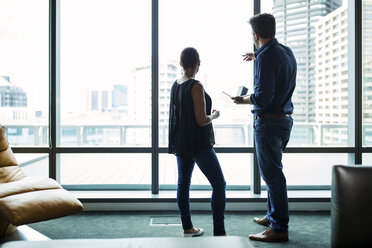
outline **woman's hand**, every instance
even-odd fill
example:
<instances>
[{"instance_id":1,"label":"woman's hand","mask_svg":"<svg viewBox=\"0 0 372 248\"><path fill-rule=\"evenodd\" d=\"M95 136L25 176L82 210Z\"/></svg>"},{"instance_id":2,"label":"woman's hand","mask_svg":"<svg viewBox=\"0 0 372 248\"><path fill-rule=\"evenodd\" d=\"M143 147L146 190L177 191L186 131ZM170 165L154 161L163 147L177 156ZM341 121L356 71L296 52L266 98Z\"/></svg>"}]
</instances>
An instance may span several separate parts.
<instances>
[{"instance_id":1,"label":"woman's hand","mask_svg":"<svg viewBox=\"0 0 372 248\"><path fill-rule=\"evenodd\" d=\"M213 109L211 116L212 114L212 119L217 119L220 115L220 111L218 111L214 109L214 111Z\"/></svg>"}]
</instances>

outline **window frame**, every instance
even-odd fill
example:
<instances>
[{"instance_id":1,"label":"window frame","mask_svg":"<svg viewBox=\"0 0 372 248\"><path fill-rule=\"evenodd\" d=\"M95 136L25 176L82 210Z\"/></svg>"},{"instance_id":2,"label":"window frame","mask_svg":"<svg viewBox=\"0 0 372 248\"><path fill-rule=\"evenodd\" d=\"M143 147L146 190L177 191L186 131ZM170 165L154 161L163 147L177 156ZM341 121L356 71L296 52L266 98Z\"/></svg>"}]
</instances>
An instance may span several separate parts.
<instances>
[{"instance_id":1,"label":"window frame","mask_svg":"<svg viewBox=\"0 0 372 248\"><path fill-rule=\"evenodd\" d=\"M58 128L59 108L58 104L60 84L59 80L60 74L59 70L60 46L59 42L60 32L59 28L60 6L60 0L49 0L49 147L16 147L12 148L15 153L45 153L49 155L49 177L58 180L59 176L58 167L58 154L67 153L151 153L152 158L151 161L152 174L151 189L152 194L159 194L159 154L163 153L167 153L167 148L159 147L159 112L158 100L159 94L159 21L159 0L151 0L152 8L152 32L152 63L151 67L152 73L152 136L151 147L79 147L75 148L65 147L57 147L56 143L59 127ZM353 140L354 145L349 147L288 147L285 152L290 153L349 153L349 164L362 164L362 153L372 153L372 147L362 147L362 140L362 65L362 14L362 1L353 1L349 0L349 63L349 78L356 83L348 85L354 88L349 92L349 101L353 102L353 106L349 107L349 121L349 138ZM251 184L246 187L227 187L227 189L241 189L250 190L255 194L260 194L264 187L262 186L255 152L255 146L251 147L221 147L215 148L217 153L249 153L253 154L252 171L252 177ZM305 190L330 189L330 186L321 186L316 185L307 187L295 186L289 186L288 190ZM253 0L254 14L260 13L261 7L261 0ZM90 190L104 189L105 188L95 185L83 188ZM74 190L82 189L82 187L67 187ZM204 186L202 187L196 187L193 189L210 189ZM123 188L129 190L134 189L129 185ZM171 189L176 189L176 185L170 188Z\"/></svg>"}]
</instances>

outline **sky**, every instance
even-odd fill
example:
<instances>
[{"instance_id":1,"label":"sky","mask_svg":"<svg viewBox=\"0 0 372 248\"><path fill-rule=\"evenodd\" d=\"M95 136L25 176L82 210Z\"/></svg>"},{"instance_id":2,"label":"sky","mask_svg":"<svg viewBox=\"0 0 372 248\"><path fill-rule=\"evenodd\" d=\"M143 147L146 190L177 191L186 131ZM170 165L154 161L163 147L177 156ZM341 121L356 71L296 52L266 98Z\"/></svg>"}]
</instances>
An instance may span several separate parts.
<instances>
[{"instance_id":1,"label":"sky","mask_svg":"<svg viewBox=\"0 0 372 248\"><path fill-rule=\"evenodd\" d=\"M129 9L128 1L114 0L105 1L89 0L62 0L61 5L60 59L61 85L61 110L70 111L84 110L86 91L90 89L111 89L113 84L126 84L131 82L131 72L135 67L149 64L151 57L151 0L131 1ZM205 81L206 87L213 83L218 87L210 87L212 91L226 90L233 94L239 85L249 83L249 66L242 63L241 55L252 47L248 22L252 1L236 0L236 5L231 5L231 1L197 0L182 1L174 0L161 0L159 7L159 52L161 61L173 60L178 61L181 50L187 46L193 46L198 49L201 57L201 69L198 75L201 81ZM46 111L48 99L48 0L29 1L25 0L0 0L0 75L10 76L12 82L27 91L29 106Z\"/></svg>"},{"instance_id":2,"label":"sky","mask_svg":"<svg viewBox=\"0 0 372 248\"><path fill-rule=\"evenodd\" d=\"M27 92L29 105L39 109L47 110L48 104L48 5L48 1L44 1L38 0L34 1L6 0L0 0L0 76L9 76L12 82Z\"/></svg>"},{"instance_id":3,"label":"sky","mask_svg":"<svg viewBox=\"0 0 372 248\"><path fill-rule=\"evenodd\" d=\"M62 0L61 5L60 47L61 99L62 111L85 111L86 94L89 89L112 89L112 85L133 83L131 71L138 66L148 65L151 60L151 0L126 1L118 0ZM223 99L222 90L234 95L239 85L244 85L252 90L252 65L242 61L241 56L244 52L253 50L250 27L247 21L253 14L253 1L235 0L233 5L230 0L190 0L186 1L176 0L160 0L159 5L159 61L178 61L181 50L188 46L193 46L200 52L201 66L197 77L204 85L213 98ZM0 0L0 76L10 76L12 82L25 90L28 95L28 102L30 107L47 111L48 99L48 0ZM262 12L270 12L273 0L263 0L261 4Z\"/></svg>"}]
</instances>

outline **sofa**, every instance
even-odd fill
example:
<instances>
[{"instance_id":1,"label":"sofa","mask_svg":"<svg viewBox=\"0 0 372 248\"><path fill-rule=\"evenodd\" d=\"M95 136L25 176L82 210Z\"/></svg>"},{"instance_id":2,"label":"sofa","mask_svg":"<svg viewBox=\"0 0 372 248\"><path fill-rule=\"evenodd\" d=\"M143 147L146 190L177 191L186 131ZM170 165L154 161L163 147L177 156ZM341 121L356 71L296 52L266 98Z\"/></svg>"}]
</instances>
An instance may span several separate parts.
<instances>
[{"instance_id":1,"label":"sofa","mask_svg":"<svg viewBox=\"0 0 372 248\"><path fill-rule=\"evenodd\" d=\"M83 205L74 195L62 188L60 184L51 178L28 176L24 174L19 166L6 137L6 131L5 127L0 125L0 235L4 236L14 232L18 226L27 224L61 217L79 212L83 209Z\"/></svg>"}]
</instances>

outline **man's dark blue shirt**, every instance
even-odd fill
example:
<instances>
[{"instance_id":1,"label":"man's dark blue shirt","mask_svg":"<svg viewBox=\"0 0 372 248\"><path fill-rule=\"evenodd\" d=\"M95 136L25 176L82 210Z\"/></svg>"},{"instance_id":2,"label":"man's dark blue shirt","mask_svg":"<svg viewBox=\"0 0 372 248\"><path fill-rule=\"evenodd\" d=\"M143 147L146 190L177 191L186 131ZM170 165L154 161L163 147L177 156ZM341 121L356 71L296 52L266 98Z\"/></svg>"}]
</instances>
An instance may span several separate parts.
<instances>
[{"instance_id":1,"label":"man's dark blue shirt","mask_svg":"<svg viewBox=\"0 0 372 248\"><path fill-rule=\"evenodd\" d=\"M267 114L292 114L293 112L292 95L294 91L296 83L297 64L293 53L291 49L281 44L274 38L266 43L259 49L255 52L254 83L254 93L249 97L254 107L251 112L256 116Z\"/></svg>"}]
</instances>

